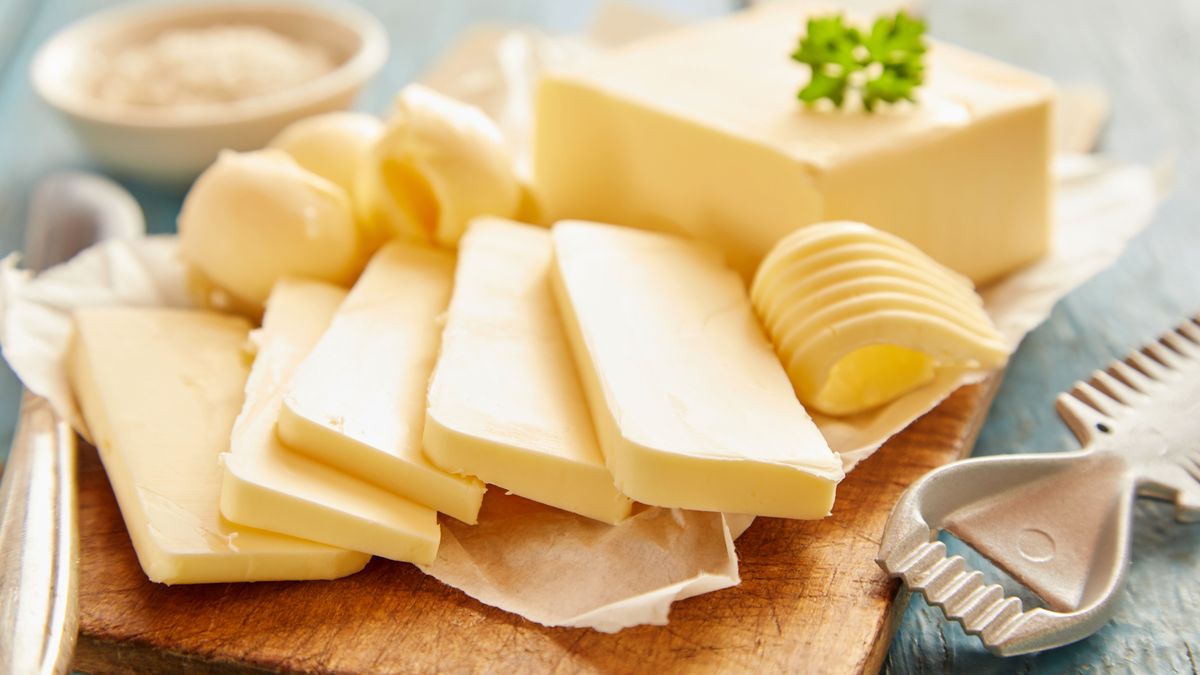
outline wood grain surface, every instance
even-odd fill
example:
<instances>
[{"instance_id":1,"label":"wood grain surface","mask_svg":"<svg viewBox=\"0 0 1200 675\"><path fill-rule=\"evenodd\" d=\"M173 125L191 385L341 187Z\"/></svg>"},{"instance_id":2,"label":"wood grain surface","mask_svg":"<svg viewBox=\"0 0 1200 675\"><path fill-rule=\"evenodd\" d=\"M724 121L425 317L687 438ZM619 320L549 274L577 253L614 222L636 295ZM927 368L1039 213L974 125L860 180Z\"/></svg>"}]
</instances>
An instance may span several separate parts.
<instances>
[{"instance_id":1,"label":"wood grain surface","mask_svg":"<svg viewBox=\"0 0 1200 675\"><path fill-rule=\"evenodd\" d=\"M676 603L666 627L642 626L609 635L586 629L547 628L482 604L405 564L375 559L360 573L337 581L206 585L169 587L149 582L138 564L95 450L85 447L80 458L81 513L80 628L76 668L93 672L224 672L259 669L334 672L664 672L693 671L874 673L881 666L898 617L895 586L873 562L885 521L900 493L922 473L968 453L997 386L997 378L959 391L867 460L841 484L832 517L817 522L761 518L737 541L742 585Z\"/></svg>"}]
</instances>

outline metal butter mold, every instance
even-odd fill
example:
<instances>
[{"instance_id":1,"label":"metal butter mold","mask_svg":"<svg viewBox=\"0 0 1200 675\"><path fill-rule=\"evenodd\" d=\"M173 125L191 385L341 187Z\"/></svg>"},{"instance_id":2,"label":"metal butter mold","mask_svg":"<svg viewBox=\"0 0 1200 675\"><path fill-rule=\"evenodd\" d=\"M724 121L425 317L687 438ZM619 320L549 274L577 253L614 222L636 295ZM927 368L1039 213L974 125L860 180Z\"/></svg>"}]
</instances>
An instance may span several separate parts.
<instances>
[{"instance_id":1,"label":"metal butter mold","mask_svg":"<svg viewBox=\"0 0 1200 675\"><path fill-rule=\"evenodd\" d=\"M879 565L982 640L987 648L1000 655L1018 655L1079 641L1098 630L1112 615L1128 568L1133 502L1140 495L1174 502L1179 522L1200 521L1200 320L1199 316L1073 387L1057 399L1059 413L1084 447L1079 452L1009 455L964 460L936 469L917 481L902 496L887 523L878 558ZM958 537L1036 594L1045 606L1025 609L1020 598L1006 596L1002 586L985 582L983 572L968 569L962 556L947 556L946 546L935 538L943 528Z\"/></svg>"}]
</instances>

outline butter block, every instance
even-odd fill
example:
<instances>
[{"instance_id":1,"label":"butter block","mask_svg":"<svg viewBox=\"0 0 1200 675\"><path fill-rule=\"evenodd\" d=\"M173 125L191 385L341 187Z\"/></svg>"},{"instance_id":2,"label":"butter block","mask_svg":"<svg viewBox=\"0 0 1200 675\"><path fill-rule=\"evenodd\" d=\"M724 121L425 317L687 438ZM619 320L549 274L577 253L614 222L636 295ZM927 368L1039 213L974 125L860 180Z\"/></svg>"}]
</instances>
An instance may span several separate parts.
<instances>
[{"instance_id":1,"label":"butter block","mask_svg":"<svg viewBox=\"0 0 1200 675\"><path fill-rule=\"evenodd\" d=\"M221 493L221 513L231 521L396 560L427 564L435 559L440 537L436 512L286 448L277 437L276 426L284 393L298 364L315 346L347 292L327 283L286 278L279 280L268 299L262 328L252 336L258 348L245 390L245 403L233 427L230 453L224 457L225 472Z\"/></svg>"},{"instance_id":2,"label":"butter block","mask_svg":"<svg viewBox=\"0 0 1200 675\"><path fill-rule=\"evenodd\" d=\"M424 447L432 462L451 472L472 475L526 498L611 524L629 517L632 502L616 489L600 450L550 285L552 246L549 230L495 218L476 218L461 241L454 291L443 334L441 353L430 385Z\"/></svg>"},{"instance_id":3,"label":"butter block","mask_svg":"<svg viewBox=\"0 0 1200 675\"><path fill-rule=\"evenodd\" d=\"M243 320L207 312L175 309L104 308L76 312L76 333L69 361L70 381L107 473L140 564L151 581L172 584L278 580L330 579L358 572L369 559L368 555L230 523L218 511L222 474L219 456L228 449L231 429L242 403L247 367L243 350L250 326Z\"/></svg>"},{"instance_id":4,"label":"butter block","mask_svg":"<svg viewBox=\"0 0 1200 675\"><path fill-rule=\"evenodd\" d=\"M678 237L593 223L567 222L554 226L553 285L607 463L621 492L640 502L659 506L796 518L820 518L829 514L842 473L841 464L793 393L787 377L756 320L743 282L715 249Z\"/></svg>"},{"instance_id":5,"label":"butter block","mask_svg":"<svg viewBox=\"0 0 1200 675\"><path fill-rule=\"evenodd\" d=\"M453 283L454 257L445 252L402 242L392 242L376 253L314 348L296 370L280 411L278 431L285 445L357 477L467 523L475 523L485 487L478 479L444 472L429 461L422 451L427 385L437 357L441 333L439 318L447 308Z\"/></svg>"},{"instance_id":6,"label":"butter block","mask_svg":"<svg viewBox=\"0 0 1200 675\"><path fill-rule=\"evenodd\" d=\"M634 43L568 71L552 74L542 81L537 98L534 162L537 193L547 220L578 218L685 234L716 243L747 280L775 241L800 226L828 220L858 220L900 236L976 283L986 283L1038 258L1048 249L1051 224L1052 85L1043 78L934 40L926 56L927 78L916 105L896 106L875 113L806 109L795 97L807 78L807 68L788 59L805 27L806 9L791 4L750 10Z\"/></svg>"}]
</instances>

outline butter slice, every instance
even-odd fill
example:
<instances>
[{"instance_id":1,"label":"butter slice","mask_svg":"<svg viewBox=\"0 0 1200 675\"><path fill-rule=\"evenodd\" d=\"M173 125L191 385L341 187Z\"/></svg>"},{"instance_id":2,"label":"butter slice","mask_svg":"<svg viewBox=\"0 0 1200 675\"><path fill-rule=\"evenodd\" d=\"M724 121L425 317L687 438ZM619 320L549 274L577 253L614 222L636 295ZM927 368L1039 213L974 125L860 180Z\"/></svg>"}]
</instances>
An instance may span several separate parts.
<instances>
[{"instance_id":1,"label":"butter slice","mask_svg":"<svg viewBox=\"0 0 1200 675\"><path fill-rule=\"evenodd\" d=\"M632 502L618 491L604 463L550 285L552 238L546 229L494 218L475 219L462 239L454 291L443 335L441 354L431 382L425 436L425 450L431 460L446 470L472 475L529 499L612 524L629 517Z\"/></svg>"},{"instance_id":2,"label":"butter slice","mask_svg":"<svg viewBox=\"0 0 1200 675\"><path fill-rule=\"evenodd\" d=\"M1048 250L1051 229L1052 83L1038 76L944 43L929 41L925 85L918 90L919 104L889 107L876 113L806 109L794 95L806 82L807 68L790 60L811 9L803 2L754 9L639 41L543 79L538 94L534 150L536 187L547 220L579 218L685 234L716 243L747 280L774 243L800 225L839 219L862 221L911 241L935 259L981 284L1037 259Z\"/></svg>"},{"instance_id":3,"label":"butter slice","mask_svg":"<svg viewBox=\"0 0 1200 675\"><path fill-rule=\"evenodd\" d=\"M794 395L786 375L754 317L744 285L715 249L673 236L583 222L565 222L554 226L554 286L606 459L619 490L635 500L652 505L795 518L820 518L829 514L842 473L841 464Z\"/></svg>"},{"instance_id":4,"label":"butter slice","mask_svg":"<svg viewBox=\"0 0 1200 675\"><path fill-rule=\"evenodd\" d=\"M297 369L283 403L277 430L286 445L346 472L467 523L476 522L485 487L478 479L444 472L429 461L422 451L427 387L440 344L440 316L445 312L453 284L454 257L446 252L395 241L377 252L314 348Z\"/></svg>"},{"instance_id":5,"label":"butter slice","mask_svg":"<svg viewBox=\"0 0 1200 675\"><path fill-rule=\"evenodd\" d=\"M268 300L262 329L256 333L257 352L247 385L245 404L232 429L231 453L224 458L225 473L221 495L221 512L231 521L396 560L427 564L435 559L441 533L435 511L287 449L277 438L276 425L284 393L295 369L320 338L347 292L331 284L284 278L276 284Z\"/></svg>"},{"instance_id":6,"label":"butter slice","mask_svg":"<svg viewBox=\"0 0 1200 675\"><path fill-rule=\"evenodd\" d=\"M139 560L150 581L172 584L275 580L331 579L354 573L367 564L368 555L229 523L218 512L222 472L218 457L227 450L231 428L240 407L248 369L243 351L249 325L243 320L207 312L172 309L107 308L77 311L76 330L68 371L73 388L104 465Z\"/></svg>"}]
</instances>

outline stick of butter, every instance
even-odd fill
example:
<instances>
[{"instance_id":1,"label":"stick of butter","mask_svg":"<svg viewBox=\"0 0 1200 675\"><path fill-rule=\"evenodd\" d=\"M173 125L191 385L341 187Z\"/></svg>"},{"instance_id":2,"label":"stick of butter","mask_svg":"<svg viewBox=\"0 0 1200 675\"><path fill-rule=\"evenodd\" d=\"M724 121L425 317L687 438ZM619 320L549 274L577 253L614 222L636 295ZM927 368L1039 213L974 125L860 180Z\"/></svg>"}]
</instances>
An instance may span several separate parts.
<instances>
[{"instance_id":1,"label":"stick of butter","mask_svg":"<svg viewBox=\"0 0 1200 675\"><path fill-rule=\"evenodd\" d=\"M240 407L247 371L243 350L249 325L243 320L207 312L173 309L103 308L76 312L76 330L68 370L74 391L97 447L142 568L152 581L171 584L274 580L332 579L354 573L366 565L369 555L228 523L218 514L221 480L220 453L227 451L231 428Z\"/></svg>"},{"instance_id":2,"label":"stick of butter","mask_svg":"<svg viewBox=\"0 0 1200 675\"><path fill-rule=\"evenodd\" d=\"M788 379L754 316L743 283L714 249L673 236L583 222L564 222L553 227L555 258L553 283L608 466L620 491L638 501L659 506L796 518L820 518L829 514L842 466L792 392Z\"/></svg>"},{"instance_id":3,"label":"stick of butter","mask_svg":"<svg viewBox=\"0 0 1200 675\"><path fill-rule=\"evenodd\" d=\"M328 283L285 278L277 282L268 300L262 329L254 335L258 350L246 387L246 400L233 428L230 454L225 456L225 473L221 493L221 512L234 522L397 560L428 564L434 561L440 538L436 512L283 447L275 431L284 393L295 369L320 338L347 292Z\"/></svg>"},{"instance_id":4,"label":"stick of butter","mask_svg":"<svg viewBox=\"0 0 1200 675\"><path fill-rule=\"evenodd\" d=\"M601 453L550 286L552 247L549 230L496 218L476 218L461 241L455 288L443 334L442 351L430 385L424 447L431 460L448 471L472 475L524 497L611 524L629 517L632 502L617 490Z\"/></svg>"},{"instance_id":5,"label":"stick of butter","mask_svg":"<svg viewBox=\"0 0 1200 675\"><path fill-rule=\"evenodd\" d=\"M331 325L296 371L279 415L278 432L286 445L362 479L467 523L475 523L486 486L476 478L446 473L431 463L421 451L427 386L436 358L440 340L439 316L447 309L453 281L454 259L449 253L395 241L378 251L333 318Z\"/></svg>"}]
</instances>

